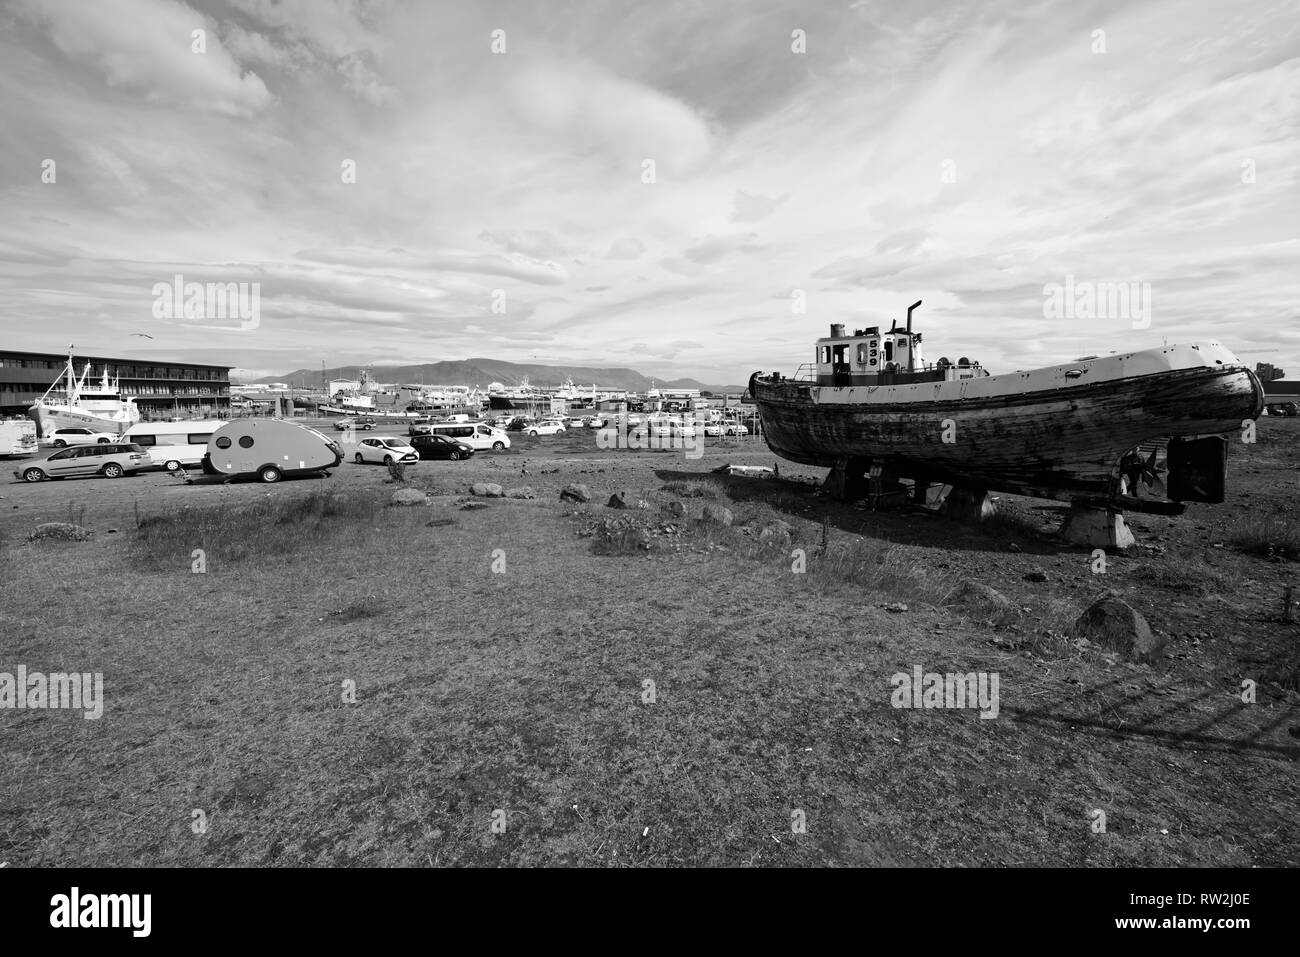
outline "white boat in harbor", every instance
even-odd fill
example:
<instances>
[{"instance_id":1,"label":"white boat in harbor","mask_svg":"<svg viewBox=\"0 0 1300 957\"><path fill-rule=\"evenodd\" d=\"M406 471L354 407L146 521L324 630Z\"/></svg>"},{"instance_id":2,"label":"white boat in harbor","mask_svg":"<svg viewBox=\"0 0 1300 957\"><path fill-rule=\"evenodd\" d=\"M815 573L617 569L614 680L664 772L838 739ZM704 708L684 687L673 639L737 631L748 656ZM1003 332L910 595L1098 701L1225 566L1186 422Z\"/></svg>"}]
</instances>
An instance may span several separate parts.
<instances>
[{"instance_id":1,"label":"white boat in harbor","mask_svg":"<svg viewBox=\"0 0 1300 957\"><path fill-rule=\"evenodd\" d=\"M121 433L140 420L141 416L134 398L121 395L118 377L110 378L106 366L98 383L88 382L90 363L86 361L80 378L76 375L72 355L69 351L64 372L31 407L28 412L29 417L35 421L40 437L48 437L55 429L70 427L88 427L102 432Z\"/></svg>"}]
</instances>

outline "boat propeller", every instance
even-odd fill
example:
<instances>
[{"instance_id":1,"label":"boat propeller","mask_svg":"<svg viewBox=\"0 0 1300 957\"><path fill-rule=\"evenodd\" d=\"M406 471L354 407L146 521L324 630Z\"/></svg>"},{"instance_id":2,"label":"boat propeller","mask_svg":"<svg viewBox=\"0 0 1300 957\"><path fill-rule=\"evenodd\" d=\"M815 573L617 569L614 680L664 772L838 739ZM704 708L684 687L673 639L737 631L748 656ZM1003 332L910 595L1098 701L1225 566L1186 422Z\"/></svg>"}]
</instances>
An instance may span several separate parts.
<instances>
[{"instance_id":1,"label":"boat propeller","mask_svg":"<svg viewBox=\"0 0 1300 957\"><path fill-rule=\"evenodd\" d=\"M1149 456L1143 459L1140 448L1129 451L1120 462L1120 471L1131 493L1135 491L1140 483L1158 493L1165 493L1165 486L1160 474L1168 470L1164 464L1157 464L1158 449L1152 449Z\"/></svg>"}]
</instances>

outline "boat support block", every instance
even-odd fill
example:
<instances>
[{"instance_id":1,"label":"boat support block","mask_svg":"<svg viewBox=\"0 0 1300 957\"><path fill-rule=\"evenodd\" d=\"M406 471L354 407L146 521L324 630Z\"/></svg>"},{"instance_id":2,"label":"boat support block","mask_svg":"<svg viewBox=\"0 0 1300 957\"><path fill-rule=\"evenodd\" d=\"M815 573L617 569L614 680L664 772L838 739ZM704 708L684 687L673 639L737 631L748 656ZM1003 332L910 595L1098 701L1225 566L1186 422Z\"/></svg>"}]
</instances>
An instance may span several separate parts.
<instances>
[{"instance_id":1,"label":"boat support block","mask_svg":"<svg viewBox=\"0 0 1300 957\"><path fill-rule=\"evenodd\" d=\"M940 513L952 518L964 520L982 521L996 514L996 508L989 495L988 490L980 487L959 485L953 487L945 499Z\"/></svg>"},{"instance_id":2,"label":"boat support block","mask_svg":"<svg viewBox=\"0 0 1300 957\"><path fill-rule=\"evenodd\" d=\"M1116 509L1084 501L1077 501L1072 503L1068 514L1058 533L1059 537L1071 544L1123 551L1135 545L1134 536L1125 524L1123 513Z\"/></svg>"}]
</instances>

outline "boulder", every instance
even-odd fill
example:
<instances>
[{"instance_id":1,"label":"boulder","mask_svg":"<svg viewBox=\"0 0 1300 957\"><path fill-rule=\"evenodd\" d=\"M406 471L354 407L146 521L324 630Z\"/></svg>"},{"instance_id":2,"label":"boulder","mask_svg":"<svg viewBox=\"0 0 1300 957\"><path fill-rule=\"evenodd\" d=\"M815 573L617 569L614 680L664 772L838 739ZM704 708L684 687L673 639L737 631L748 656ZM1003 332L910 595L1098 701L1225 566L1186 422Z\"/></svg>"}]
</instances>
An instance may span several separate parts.
<instances>
[{"instance_id":1,"label":"boulder","mask_svg":"<svg viewBox=\"0 0 1300 957\"><path fill-rule=\"evenodd\" d=\"M944 600L944 604L959 606L989 612L1001 612L1011 607L1010 599L986 584L970 580L963 580Z\"/></svg>"},{"instance_id":2,"label":"boulder","mask_svg":"<svg viewBox=\"0 0 1300 957\"><path fill-rule=\"evenodd\" d=\"M791 526L784 521L778 520L763 527L759 532L758 540L761 545L779 547L783 548L789 545L791 540Z\"/></svg>"},{"instance_id":3,"label":"boulder","mask_svg":"<svg viewBox=\"0 0 1300 957\"><path fill-rule=\"evenodd\" d=\"M669 514L677 518L684 518L687 514L686 506L682 502L674 500L668 503L666 507Z\"/></svg>"},{"instance_id":4,"label":"boulder","mask_svg":"<svg viewBox=\"0 0 1300 957\"><path fill-rule=\"evenodd\" d=\"M701 520L708 523L713 523L728 526L732 525L734 518L732 511L724 506L712 504L706 504L703 508L701 516Z\"/></svg>"},{"instance_id":5,"label":"boulder","mask_svg":"<svg viewBox=\"0 0 1300 957\"><path fill-rule=\"evenodd\" d=\"M585 484L568 484L560 491L560 499L563 501L570 501L582 503L590 502L591 496L590 491Z\"/></svg>"},{"instance_id":6,"label":"boulder","mask_svg":"<svg viewBox=\"0 0 1300 957\"><path fill-rule=\"evenodd\" d=\"M85 541L90 539L93 534L90 530L79 525L70 523L54 522L38 525L28 537L28 542L48 541L52 540L61 541Z\"/></svg>"},{"instance_id":7,"label":"boulder","mask_svg":"<svg viewBox=\"0 0 1300 957\"><path fill-rule=\"evenodd\" d=\"M404 488L394 492L390 500L390 504L396 506L418 506L427 505L429 501L428 496L422 491L418 489Z\"/></svg>"},{"instance_id":8,"label":"boulder","mask_svg":"<svg viewBox=\"0 0 1300 957\"><path fill-rule=\"evenodd\" d=\"M536 497L534 490L530 487L525 486L506 490L505 497L513 499L532 499Z\"/></svg>"},{"instance_id":9,"label":"boulder","mask_svg":"<svg viewBox=\"0 0 1300 957\"><path fill-rule=\"evenodd\" d=\"M623 490L613 492L607 504L608 507L618 509L626 509L632 507L629 502L634 500L630 492Z\"/></svg>"},{"instance_id":10,"label":"boulder","mask_svg":"<svg viewBox=\"0 0 1300 957\"><path fill-rule=\"evenodd\" d=\"M487 508L489 507L486 502L472 501L468 501L461 504L460 509L463 510L474 510Z\"/></svg>"},{"instance_id":11,"label":"boulder","mask_svg":"<svg viewBox=\"0 0 1300 957\"><path fill-rule=\"evenodd\" d=\"M1120 652L1133 660L1150 661L1158 659L1163 651L1165 640L1155 635L1142 615L1117 596L1109 594L1090 605L1073 625L1072 634Z\"/></svg>"},{"instance_id":12,"label":"boulder","mask_svg":"<svg viewBox=\"0 0 1300 957\"><path fill-rule=\"evenodd\" d=\"M503 497L504 493L501 485L494 483L474 483L470 489L470 493L477 497Z\"/></svg>"}]
</instances>

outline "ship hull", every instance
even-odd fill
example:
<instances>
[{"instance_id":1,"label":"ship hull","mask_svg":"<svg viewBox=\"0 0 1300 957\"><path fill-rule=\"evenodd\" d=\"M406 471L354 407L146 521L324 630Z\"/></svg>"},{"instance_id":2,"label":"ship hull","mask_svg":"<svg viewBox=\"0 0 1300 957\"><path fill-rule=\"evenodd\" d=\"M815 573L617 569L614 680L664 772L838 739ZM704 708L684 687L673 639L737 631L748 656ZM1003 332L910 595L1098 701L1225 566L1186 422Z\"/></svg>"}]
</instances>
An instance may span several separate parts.
<instances>
[{"instance_id":1,"label":"ship hull","mask_svg":"<svg viewBox=\"0 0 1300 957\"><path fill-rule=\"evenodd\" d=\"M833 387L757 375L751 384L768 446L779 456L801 464L839 468L854 463L878 464L892 476L1059 499L1113 496L1119 492L1120 460L1135 447L1176 437L1220 435L1242 430L1243 422L1257 418L1263 409L1263 389L1254 374L1218 343L1175 346L978 379L870 387Z\"/></svg>"},{"instance_id":2,"label":"ship hull","mask_svg":"<svg viewBox=\"0 0 1300 957\"><path fill-rule=\"evenodd\" d=\"M111 413L99 413L83 409L73 409L37 403L28 411L28 416L36 423L39 435L47 438L54 430L62 428L88 428L103 432L121 434L141 419L133 405L130 410Z\"/></svg>"}]
</instances>

